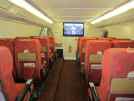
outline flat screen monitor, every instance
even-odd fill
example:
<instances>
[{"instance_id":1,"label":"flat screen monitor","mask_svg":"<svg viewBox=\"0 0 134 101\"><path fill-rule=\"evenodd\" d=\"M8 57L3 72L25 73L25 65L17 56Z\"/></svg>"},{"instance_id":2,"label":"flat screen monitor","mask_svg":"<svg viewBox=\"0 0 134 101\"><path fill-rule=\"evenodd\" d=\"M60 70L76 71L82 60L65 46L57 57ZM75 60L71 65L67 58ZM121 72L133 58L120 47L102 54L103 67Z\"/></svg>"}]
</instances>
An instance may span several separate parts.
<instances>
[{"instance_id":1,"label":"flat screen monitor","mask_svg":"<svg viewBox=\"0 0 134 101\"><path fill-rule=\"evenodd\" d=\"M64 26L63 33L64 36L84 36L84 23L76 22L64 22L63 25Z\"/></svg>"}]
</instances>

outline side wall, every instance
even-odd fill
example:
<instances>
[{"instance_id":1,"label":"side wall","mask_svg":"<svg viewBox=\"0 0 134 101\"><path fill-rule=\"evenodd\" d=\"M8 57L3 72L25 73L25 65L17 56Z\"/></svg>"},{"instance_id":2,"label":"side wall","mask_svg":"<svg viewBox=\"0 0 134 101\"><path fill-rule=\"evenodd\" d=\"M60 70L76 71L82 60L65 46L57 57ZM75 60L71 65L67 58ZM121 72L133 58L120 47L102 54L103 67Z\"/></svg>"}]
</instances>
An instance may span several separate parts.
<instances>
[{"instance_id":1,"label":"side wall","mask_svg":"<svg viewBox=\"0 0 134 101\"><path fill-rule=\"evenodd\" d=\"M124 38L133 39L134 41L134 21L132 21L130 22L122 23L114 25L104 27L103 29L107 29L109 32L109 36L111 37Z\"/></svg>"},{"instance_id":2,"label":"side wall","mask_svg":"<svg viewBox=\"0 0 134 101\"><path fill-rule=\"evenodd\" d=\"M40 33L41 29L40 27L35 26L24 23L12 21L1 20L0 18L0 37L10 37L23 36L27 36L38 35Z\"/></svg>"}]
</instances>

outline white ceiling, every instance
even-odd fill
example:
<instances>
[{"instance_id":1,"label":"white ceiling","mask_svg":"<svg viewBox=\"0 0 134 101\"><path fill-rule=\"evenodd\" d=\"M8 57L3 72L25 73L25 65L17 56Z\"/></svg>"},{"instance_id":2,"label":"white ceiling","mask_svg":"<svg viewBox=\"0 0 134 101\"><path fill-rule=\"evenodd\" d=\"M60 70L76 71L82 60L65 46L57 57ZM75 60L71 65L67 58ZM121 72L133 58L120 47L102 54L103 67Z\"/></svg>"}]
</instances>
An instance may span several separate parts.
<instances>
[{"instance_id":1,"label":"white ceiling","mask_svg":"<svg viewBox=\"0 0 134 101\"><path fill-rule=\"evenodd\" d=\"M134 9L132 9L127 12L118 16L112 17L112 18L101 22L95 25L97 27L101 27L108 26L112 24L112 25L115 24L123 22L131 22L129 21L134 22Z\"/></svg>"},{"instance_id":2,"label":"white ceiling","mask_svg":"<svg viewBox=\"0 0 134 101\"><path fill-rule=\"evenodd\" d=\"M113 9L118 6L131 0L26 0L29 2L34 6L43 12L51 18L56 22L61 21L90 21L90 19L92 19L102 15L106 12ZM0 0L0 9L2 8L3 10L3 7L5 11L8 12L15 14L17 16L25 18L44 25L45 24L46 24L45 22L39 19L23 9L20 8L9 3L8 0ZM129 19L133 17L132 10L130 13L126 14L127 15L121 17L124 21L124 18L127 19L131 20ZM114 19L115 21L120 20L120 16L119 19ZM113 23L113 20L112 21Z\"/></svg>"},{"instance_id":3,"label":"white ceiling","mask_svg":"<svg viewBox=\"0 0 134 101\"><path fill-rule=\"evenodd\" d=\"M36 4L42 9L56 21L86 21L90 19L94 18L101 15L110 10L128 1L129 0L31 0Z\"/></svg>"},{"instance_id":4,"label":"white ceiling","mask_svg":"<svg viewBox=\"0 0 134 101\"><path fill-rule=\"evenodd\" d=\"M0 19L3 19L3 17L6 21L7 19L10 20L8 19L14 20L12 19L17 20L23 22L29 23L29 22L33 22L31 23L29 24L31 24L35 23L41 25L46 25L46 22L42 21L44 20L41 20L35 16L34 16L30 13L23 9L14 5L9 2L7 1L9 0L0 0ZM28 21L23 21L26 20Z\"/></svg>"}]
</instances>

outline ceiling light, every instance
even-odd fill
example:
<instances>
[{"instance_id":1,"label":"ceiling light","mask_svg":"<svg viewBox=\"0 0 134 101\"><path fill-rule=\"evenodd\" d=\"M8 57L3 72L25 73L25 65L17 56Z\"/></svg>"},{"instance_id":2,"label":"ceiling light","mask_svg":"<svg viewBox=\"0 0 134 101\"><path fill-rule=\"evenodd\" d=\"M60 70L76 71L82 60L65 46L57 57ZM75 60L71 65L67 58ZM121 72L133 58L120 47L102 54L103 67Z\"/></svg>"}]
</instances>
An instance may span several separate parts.
<instances>
[{"instance_id":1,"label":"ceiling light","mask_svg":"<svg viewBox=\"0 0 134 101\"><path fill-rule=\"evenodd\" d=\"M34 7L30 4L27 2L25 1L27 0L7 0L10 2L26 10L39 18L46 21L47 22L51 24L53 23L53 21L41 12Z\"/></svg>"},{"instance_id":2,"label":"ceiling light","mask_svg":"<svg viewBox=\"0 0 134 101\"><path fill-rule=\"evenodd\" d=\"M134 0L131 1L121 6L106 14L92 21L91 20L91 24L95 24L108 19L121 14L127 12L129 10L134 8Z\"/></svg>"}]
</instances>

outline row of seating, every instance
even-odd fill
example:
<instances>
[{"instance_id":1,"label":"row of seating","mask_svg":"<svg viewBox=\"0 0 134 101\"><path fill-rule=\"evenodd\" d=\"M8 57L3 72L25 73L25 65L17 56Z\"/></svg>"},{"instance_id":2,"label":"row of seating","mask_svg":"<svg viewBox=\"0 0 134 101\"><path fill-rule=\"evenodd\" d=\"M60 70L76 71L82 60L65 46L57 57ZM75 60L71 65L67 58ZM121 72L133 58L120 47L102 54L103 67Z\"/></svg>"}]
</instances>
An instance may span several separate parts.
<instances>
[{"instance_id":1,"label":"row of seating","mask_svg":"<svg viewBox=\"0 0 134 101\"><path fill-rule=\"evenodd\" d=\"M134 41L126 39L122 39L110 38L100 38L92 37L94 38L90 37L82 37L78 39L77 46L77 59L79 59L79 62L82 63L84 62L84 58L86 43L90 40L95 40L93 41L98 40L110 41L109 42L109 43L111 46L109 47L114 48L123 48L134 47L134 43L133 45Z\"/></svg>"},{"instance_id":2,"label":"row of seating","mask_svg":"<svg viewBox=\"0 0 134 101\"><path fill-rule=\"evenodd\" d=\"M130 40L124 40L112 38L93 38L83 37L79 39L78 44L78 50L77 48L78 52L77 51L78 55L77 57L80 57L76 60L79 60L80 64L84 64L83 68L82 68L84 71L86 75L87 81L89 78L92 82L93 80L95 84L99 84L101 76L101 72L102 68L101 62L103 55L103 54L106 49L113 48L133 48L134 46L134 41Z\"/></svg>"},{"instance_id":3,"label":"row of seating","mask_svg":"<svg viewBox=\"0 0 134 101\"><path fill-rule=\"evenodd\" d=\"M18 37L20 38L10 39L0 39L0 76L1 84L0 97L0 101L5 101L4 98L7 101L28 101L28 100L32 94L31 93L36 87L36 82L41 81L43 81L46 77L48 73L48 71L51 67L52 65L49 64L53 64L55 57L55 42L53 37Z\"/></svg>"},{"instance_id":4,"label":"row of seating","mask_svg":"<svg viewBox=\"0 0 134 101\"><path fill-rule=\"evenodd\" d=\"M80 65L81 64L85 63L84 64L83 68L87 83L88 82L89 82L90 90L92 92L88 93L94 97L90 98L94 101L133 101L134 99L134 77L133 79L134 75L130 80L129 77L130 75L131 77L134 73L134 67L133 69L134 61L134 49L132 49L130 48L134 48L134 41L130 40L125 40L109 38L102 38L98 39L94 38L80 38L78 42L78 49ZM94 91L95 87L92 85L94 84L97 86L98 94Z\"/></svg>"},{"instance_id":5,"label":"row of seating","mask_svg":"<svg viewBox=\"0 0 134 101\"><path fill-rule=\"evenodd\" d=\"M102 62L103 68L102 72L102 76L100 84L100 86L96 87L94 86L93 82L89 82L89 91L92 96L92 98L91 96L92 101L134 101L134 61L134 48L112 48L105 51L104 54Z\"/></svg>"}]
</instances>

